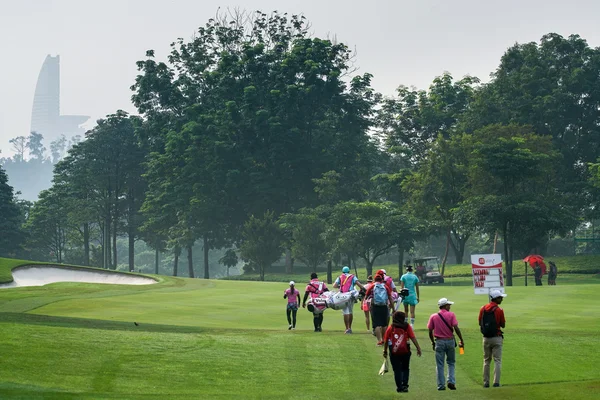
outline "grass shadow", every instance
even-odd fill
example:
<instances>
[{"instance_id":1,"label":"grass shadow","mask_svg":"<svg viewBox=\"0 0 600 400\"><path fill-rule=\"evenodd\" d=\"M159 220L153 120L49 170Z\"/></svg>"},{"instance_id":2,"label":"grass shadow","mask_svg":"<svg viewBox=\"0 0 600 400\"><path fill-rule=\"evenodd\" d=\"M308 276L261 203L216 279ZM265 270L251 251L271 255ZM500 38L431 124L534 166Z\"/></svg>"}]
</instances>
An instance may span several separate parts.
<instances>
[{"instance_id":1,"label":"grass shadow","mask_svg":"<svg viewBox=\"0 0 600 400\"><path fill-rule=\"evenodd\" d=\"M113 321L94 319L52 316L33 314L6 312L0 312L0 323L12 323L32 325L39 325L55 327L87 329L114 330L123 331L136 331L162 333L171 333L194 334L202 333L207 331L207 329L193 326L186 326L140 323L136 324L136 322Z\"/></svg>"}]
</instances>

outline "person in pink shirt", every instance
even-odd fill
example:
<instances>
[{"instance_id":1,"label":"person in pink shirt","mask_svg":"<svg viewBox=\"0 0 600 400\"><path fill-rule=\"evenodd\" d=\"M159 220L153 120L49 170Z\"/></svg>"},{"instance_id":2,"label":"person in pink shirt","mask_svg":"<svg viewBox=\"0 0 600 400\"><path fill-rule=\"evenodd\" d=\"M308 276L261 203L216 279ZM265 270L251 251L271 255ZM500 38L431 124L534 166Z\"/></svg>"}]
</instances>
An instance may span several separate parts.
<instances>
[{"instance_id":1,"label":"person in pink shirt","mask_svg":"<svg viewBox=\"0 0 600 400\"><path fill-rule=\"evenodd\" d=\"M310 277L311 279L306 287L302 305L305 309L308 297L314 298L318 297L325 292L329 291L325 282L319 280L317 274L313 272ZM322 312L319 312L315 309L313 313L314 332L322 332L323 314Z\"/></svg>"},{"instance_id":2,"label":"person in pink shirt","mask_svg":"<svg viewBox=\"0 0 600 400\"><path fill-rule=\"evenodd\" d=\"M436 360L437 382L438 390L445 390L446 388L444 377L444 364L445 358L448 365L448 370L447 385L450 390L456 390L455 371L455 350L456 344L454 336L455 331L460 340L459 345L463 348L463 339L455 314L449 310L454 302L450 301L446 298L441 298L438 302L439 312L431 315L428 322L427 326L435 355Z\"/></svg>"},{"instance_id":3,"label":"person in pink shirt","mask_svg":"<svg viewBox=\"0 0 600 400\"><path fill-rule=\"evenodd\" d=\"M371 332L371 301L372 299L365 296L363 299L361 307L364 312L365 316L365 321L368 333L369 332ZM367 290L372 286L373 286L373 278L370 274L367 279L367 283L364 286L366 291ZM375 334L374 331L374 327L372 333Z\"/></svg>"},{"instance_id":4,"label":"person in pink shirt","mask_svg":"<svg viewBox=\"0 0 600 400\"><path fill-rule=\"evenodd\" d=\"M289 285L290 287L284 291L284 295L283 298L288 300L286 311L288 323L289 325L288 330L295 330L297 317L297 313L299 306L299 297L300 293L295 287L295 281L290 281Z\"/></svg>"}]
</instances>

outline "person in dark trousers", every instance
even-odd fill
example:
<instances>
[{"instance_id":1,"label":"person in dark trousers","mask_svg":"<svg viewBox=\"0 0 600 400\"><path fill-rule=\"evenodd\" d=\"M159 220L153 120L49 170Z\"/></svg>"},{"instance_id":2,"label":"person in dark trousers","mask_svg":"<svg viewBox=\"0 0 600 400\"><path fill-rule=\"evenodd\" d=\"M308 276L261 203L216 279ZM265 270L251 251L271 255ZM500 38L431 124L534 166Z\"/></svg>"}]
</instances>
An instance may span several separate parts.
<instances>
[{"instance_id":1,"label":"person in dark trousers","mask_svg":"<svg viewBox=\"0 0 600 400\"><path fill-rule=\"evenodd\" d=\"M505 318L503 309L499 307L503 300L507 295L498 290L491 290L490 295L491 302L480 308L478 320L483 336L484 363L483 370L483 386L488 389L490 385L490 367L492 356L494 360L494 374L493 387L500 387L501 366L503 343L503 334L502 330L505 326ZM493 313L493 318L489 315L490 318L483 318L488 313Z\"/></svg>"},{"instance_id":2,"label":"person in dark trousers","mask_svg":"<svg viewBox=\"0 0 600 400\"><path fill-rule=\"evenodd\" d=\"M309 294L313 298L319 297L323 293L329 290L325 282L319 281L316 273L312 273L310 281L306 287L302 307L305 308L306 304ZM323 312L316 312L317 310L315 307L315 311L313 311L314 332L322 332Z\"/></svg>"},{"instance_id":3,"label":"person in dark trousers","mask_svg":"<svg viewBox=\"0 0 600 400\"><path fill-rule=\"evenodd\" d=\"M549 266L548 281L548 285L556 285L557 269L556 264L552 261L549 262L550 268Z\"/></svg>"},{"instance_id":4,"label":"person in dark trousers","mask_svg":"<svg viewBox=\"0 0 600 400\"><path fill-rule=\"evenodd\" d=\"M542 286L542 270L540 265L536 262L534 265L534 269L535 285L538 286Z\"/></svg>"},{"instance_id":5,"label":"person in dark trousers","mask_svg":"<svg viewBox=\"0 0 600 400\"><path fill-rule=\"evenodd\" d=\"M283 298L288 300L286 310L286 314L289 326L287 330L295 330L297 318L297 313L299 306L299 299L300 295L299 291L295 287L295 282L290 280L289 288L285 290Z\"/></svg>"},{"instance_id":6,"label":"person in dark trousers","mask_svg":"<svg viewBox=\"0 0 600 400\"><path fill-rule=\"evenodd\" d=\"M392 325L387 328L384 337L384 343L383 357L387 358L389 348L389 359L393 369L397 392L408 392L409 368L411 353L408 338L412 341L417 350L417 354L420 358L422 354L420 346L415 336L413 329L406 321L406 313L399 311L395 311L392 316ZM402 346L405 346L404 349L397 349Z\"/></svg>"}]
</instances>

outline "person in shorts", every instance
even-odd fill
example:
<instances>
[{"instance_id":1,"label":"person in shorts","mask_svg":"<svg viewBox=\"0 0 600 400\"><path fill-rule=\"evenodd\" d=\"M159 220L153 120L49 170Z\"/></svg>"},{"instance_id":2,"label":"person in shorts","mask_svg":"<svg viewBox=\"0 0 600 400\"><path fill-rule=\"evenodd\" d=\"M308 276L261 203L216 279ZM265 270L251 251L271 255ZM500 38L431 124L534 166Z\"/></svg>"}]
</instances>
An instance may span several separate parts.
<instances>
[{"instance_id":1,"label":"person in shorts","mask_svg":"<svg viewBox=\"0 0 600 400\"><path fill-rule=\"evenodd\" d=\"M369 298L365 295L363 299L361 304L361 308L365 315L365 320L367 332L375 332L373 327L373 331L371 331L371 313L370 308L371 302L371 298ZM373 284L373 278L370 274L367 279L367 283L364 285L366 292Z\"/></svg>"},{"instance_id":2,"label":"person in shorts","mask_svg":"<svg viewBox=\"0 0 600 400\"><path fill-rule=\"evenodd\" d=\"M410 325L414 330L415 316L415 310L416 306L420 300L419 282L419 278L413 273L413 268L410 264L406 268L406 273L402 275L401 280L401 289L407 288L409 292L409 296L405 297L403 301L405 313L408 318L409 307L410 309Z\"/></svg>"},{"instance_id":3,"label":"person in shorts","mask_svg":"<svg viewBox=\"0 0 600 400\"><path fill-rule=\"evenodd\" d=\"M288 300L286 310L287 320L289 325L288 330L295 330L297 318L297 313L299 306L299 291L295 287L295 282L290 280L289 288L285 290L283 298Z\"/></svg>"},{"instance_id":4,"label":"person in shorts","mask_svg":"<svg viewBox=\"0 0 600 400\"><path fill-rule=\"evenodd\" d=\"M341 293L345 293L351 291L357 286L364 291L364 286L359 282L356 276L350 273L350 269L348 266L344 266L342 270L342 275L339 276L334 283L333 288L339 288ZM353 309L354 303L350 301L347 306L342 310L345 326L345 334L352 334L353 313Z\"/></svg>"},{"instance_id":5,"label":"person in shorts","mask_svg":"<svg viewBox=\"0 0 600 400\"><path fill-rule=\"evenodd\" d=\"M367 291L365 296L371 298L371 309L373 325L378 342L377 345L380 346L384 345L383 339L383 335L389 323L389 313L391 309L394 313L394 305L392 297L392 292L389 286L385 284L383 275L377 274L374 279L374 283ZM377 303L377 298L375 294L375 291L378 286L382 288L380 293L384 294L380 304Z\"/></svg>"}]
</instances>

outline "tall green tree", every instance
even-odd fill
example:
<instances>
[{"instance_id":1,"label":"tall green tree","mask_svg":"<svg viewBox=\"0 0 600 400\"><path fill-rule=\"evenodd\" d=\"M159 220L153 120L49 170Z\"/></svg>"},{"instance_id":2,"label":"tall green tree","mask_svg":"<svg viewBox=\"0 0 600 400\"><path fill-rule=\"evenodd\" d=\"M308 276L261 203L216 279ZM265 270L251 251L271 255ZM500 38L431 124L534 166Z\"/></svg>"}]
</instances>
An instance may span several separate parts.
<instances>
[{"instance_id":1,"label":"tall green tree","mask_svg":"<svg viewBox=\"0 0 600 400\"><path fill-rule=\"evenodd\" d=\"M456 217L456 212L466 198L469 188L469 181L468 177L470 152L472 148L469 138L457 134L446 140L440 135L432 145L427 155L414 173L409 176L403 183L403 187L407 194L409 208L420 218L428 220L430 224L436 227L439 232L447 236L447 242L454 252L457 264L462 264L467 240L475 232L476 226L467 225Z\"/></svg>"},{"instance_id":2,"label":"tall green tree","mask_svg":"<svg viewBox=\"0 0 600 400\"><path fill-rule=\"evenodd\" d=\"M396 162L406 168L418 164L426 155L430 144L440 135L447 140L461 123L461 117L468 109L474 98L479 81L476 77L467 76L457 81L448 72L434 79L428 90L418 90L402 86L398 87L396 97L389 98L384 100L378 113L377 124L384 144L388 152L392 154L397 158Z\"/></svg>"},{"instance_id":3,"label":"tall green tree","mask_svg":"<svg viewBox=\"0 0 600 400\"><path fill-rule=\"evenodd\" d=\"M283 230L288 230L291 234L291 248L293 257L303 262L315 273L317 266L328 260L329 252L330 249L325 238L326 224L317 211L312 209L303 209L295 214L286 214L281 217L280 222Z\"/></svg>"},{"instance_id":4,"label":"tall green tree","mask_svg":"<svg viewBox=\"0 0 600 400\"><path fill-rule=\"evenodd\" d=\"M135 81L133 101L147 119L149 128L145 130L145 140L153 150L151 159L167 161L173 157L181 161L181 168L162 176L148 172L150 187L158 187L151 181L195 182L191 187L179 186L184 191L185 205L177 208L179 221L185 214L186 226L194 227L192 236L209 240L205 249L216 247L228 241L238 241L240 229L250 214L261 215L268 209L278 215L316 204L313 179L328 171L336 169L357 189L370 177L371 160L366 151L375 149L367 134L377 96L370 87L370 74L348 78L351 53L345 45L309 36L305 20L301 16L257 13L243 13L229 17L220 15L203 26L192 41L179 40L174 44L168 63L156 62L150 50L147 59L139 62L140 74Z\"/></svg>"},{"instance_id":5,"label":"tall green tree","mask_svg":"<svg viewBox=\"0 0 600 400\"><path fill-rule=\"evenodd\" d=\"M471 130L495 123L530 125L537 134L551 137L554 145L563 156L558 160L559 171L557 189L569 195L568 204L576 204L584 214L590 203L589 173L586 167L587 163L594 162L600 152L600 110L598 106L600 102L600 49L591 47L584 39L577 35L565 37L552 32L543 36L540 41L514 45L506 51L489 84L484 86L473 105L467 123Z\"/></svg>"},{"instance_id":6,"label":"tall green tree","mask_svg":"<svg viewBox=\"0 0 600 400\"><path fill-rule=\"evenodd\" d=\"M267 211L260 219L252 215L244 225L242 235L243 240L240 247L240 251L242 259L249 262L258 267L260 280L264 282L265 271L269 269L271 265L281 257L284 250L284 239L283 232L276 220L273 212Z\"/></svg>"},{"instance_id":7,"label":"tall green tree","mask_svg":"<svg viewBox=\"0 0 600 400\"><path fill-rule=\"evenodd\" d=\"M467 224L474 225L490 230L497 230L501 233L504 244L504 256L507 277L506 284L511 287L513 271L512 264L518 244L530 239L532 235L539 238L551 232L562 234L575 226L577 220L574 213L555 189L557 176L556 164L560 156L553 146L550 137L535 135L530 127L514 125L491 125L475 132L468 140L474 145L469 162L469 195L461 204L459 218L465 218ZM521 249L520 257L528 254L528 249ZM555 206L562 203L562 207Z\"/></svg>"},{"instance_id":8,"label":"tall green tree","mask_svg":"<svg viewBox=\"0 0 600 400\"><path fill-rule=\"evenodd\" d=\"M42 191L39 196L39 200L35 202L30 212L29 217L25 226L29 233L29 246L40 249L51 258L55 259L57 263L63 263L68 249L68 238L70 227L69 225L67 203L64 201L64 197L60 187L55 187L48 190Z\"/></svg>"},{"instance_id":9,"label":"tall green tree","mask_svg":"<svg viewBox=\"0 0 600 400\"><path fill-rule=\"evenodd\" d=\"M415 241L421 236L417 225L413 223L403 211L390 202L358 202L350 201L336 204L328 221L327 235L335 250L348 254L354 254L365 261L368 276L372 274L373 264L378 257L387 253L398 245L405 250L410 249Z\"/></svg>"},{"instance_id":10,"label":"tall green tree","mask_svg":"<svg viewBox=\"0 0 600 400\"><path fill-rule=\"evenodd\" d=\"M16 203L12 187L8 183L8 178L2 167L0 167L0 233L0 255L5 256L10 256L15 254L21 244L23 237L23 233L21 229L22 215Z\"/></svg>"}]
</instances>

